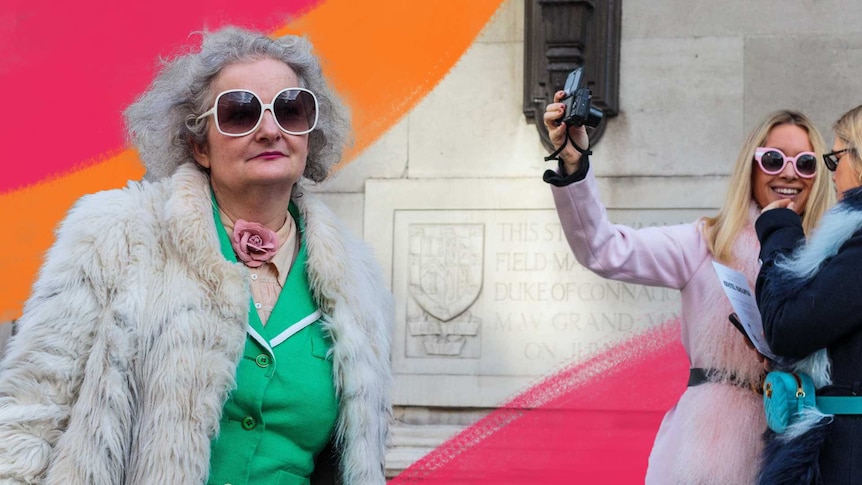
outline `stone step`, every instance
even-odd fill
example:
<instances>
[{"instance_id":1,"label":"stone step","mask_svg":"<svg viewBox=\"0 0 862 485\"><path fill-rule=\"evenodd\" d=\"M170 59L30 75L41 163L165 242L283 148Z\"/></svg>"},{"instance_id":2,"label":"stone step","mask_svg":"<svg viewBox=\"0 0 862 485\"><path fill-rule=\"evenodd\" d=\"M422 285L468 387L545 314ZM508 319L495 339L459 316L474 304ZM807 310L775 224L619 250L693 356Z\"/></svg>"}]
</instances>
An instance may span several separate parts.
<instances>
[{"instance_id":1,"label":"stone step","mask_svg":"<svg viewBox=\"0 0 862 485\"><path fill-rule=\"evenodd\" d=\"M417 425L395 424L390 429L390 445L386 457L386 474L388 479L393 477L454 436L464 429L464 426L450 425Z\"/></svg>"}]
</instances>

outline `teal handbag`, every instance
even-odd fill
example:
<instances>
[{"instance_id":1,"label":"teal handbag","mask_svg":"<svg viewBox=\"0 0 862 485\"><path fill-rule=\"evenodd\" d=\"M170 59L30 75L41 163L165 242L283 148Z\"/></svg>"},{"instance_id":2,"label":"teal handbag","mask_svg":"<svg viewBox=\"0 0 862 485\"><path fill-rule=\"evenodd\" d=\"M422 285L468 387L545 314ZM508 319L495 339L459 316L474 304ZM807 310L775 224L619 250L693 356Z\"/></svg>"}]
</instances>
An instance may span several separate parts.
<instances>
[{"instance_id":1,"label":"teal handbag","mask_svg":"<svg viewBox=\"0 0 862 485\"><path fill-rule=\"evenodd\" d=\"M793 373L781 371L773 371L768 373L763 385L763 401L767 424L771 430L777 433L783 433L796 419L805 408L816 408L815 388L811 377L802 373Z\"/></svg>"}]
</instances>

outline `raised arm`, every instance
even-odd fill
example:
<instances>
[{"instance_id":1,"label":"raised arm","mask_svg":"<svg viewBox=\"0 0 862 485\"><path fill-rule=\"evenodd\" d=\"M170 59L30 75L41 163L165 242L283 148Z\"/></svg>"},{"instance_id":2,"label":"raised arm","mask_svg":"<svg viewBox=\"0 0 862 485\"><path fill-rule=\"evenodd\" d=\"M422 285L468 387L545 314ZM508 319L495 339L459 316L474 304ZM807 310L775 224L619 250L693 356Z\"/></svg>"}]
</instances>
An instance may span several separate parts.
<instances>
[{"instance_id":1,"label":"raised arm","mask_svg":"<svg viewBox=\"0 0 862 485\"><path fill-rule=\"evenodd\" d=\"M706 258L709 251L697 225L691 224L634 229L623 225L612 224L608 219L605 207L601 204L595 179L589 169L584 180L560 187L551 187L558 214L569 244L578 261L593 272L603 277L627 282L680 289L687 283Z\"/></svg>"},{"instance_id":2,"label":"raised arm","mask_svg":"<svg viewBox=\"0 0 862 485\"><path fill-rule=\"evenodd\" d=\"M588 153L581 154L572 144L577 144L581 151L587 151L588 141L584 127L567 127L557 122L563 113L563 104L557 102L547 106L544 118L552 142L556 146L566 145L560 152L558 170L546 172L544 179L550 184L558 214L569 244L579 262L592 271L607 278L648 285L682 288L705 260L708 253L706 242L695 224L635 229L610 223L605 208L601 203L596 182L591 170ZM563 93L555 94L555 100L559 100ZM566 140L567 128L570 141Z\"/></svg>"}]
</instances>

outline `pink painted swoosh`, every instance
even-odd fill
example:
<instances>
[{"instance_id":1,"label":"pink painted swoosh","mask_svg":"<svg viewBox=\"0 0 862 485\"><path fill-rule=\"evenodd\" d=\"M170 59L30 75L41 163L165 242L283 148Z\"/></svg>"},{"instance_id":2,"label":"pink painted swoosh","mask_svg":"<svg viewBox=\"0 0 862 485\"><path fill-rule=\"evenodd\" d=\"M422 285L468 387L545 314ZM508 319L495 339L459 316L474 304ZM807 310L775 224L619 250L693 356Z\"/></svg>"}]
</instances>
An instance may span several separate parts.
<instances>
[{"instance_id":1,"label":"pink painted swoosh","mask_svg":"<svg viewBox=\"0 0 862 485\"><path fill-rule=\"evenodd\" d=\"M391 484L421 483L427 485L462 483L481 484L628 484L643 483L649 453L663 415L676 401L684 389L689 364L679 340L679 321L672 321L628 341L585 362L573 365L537 384L431 452L399 475Z\"/></svg>"}]
</instances>

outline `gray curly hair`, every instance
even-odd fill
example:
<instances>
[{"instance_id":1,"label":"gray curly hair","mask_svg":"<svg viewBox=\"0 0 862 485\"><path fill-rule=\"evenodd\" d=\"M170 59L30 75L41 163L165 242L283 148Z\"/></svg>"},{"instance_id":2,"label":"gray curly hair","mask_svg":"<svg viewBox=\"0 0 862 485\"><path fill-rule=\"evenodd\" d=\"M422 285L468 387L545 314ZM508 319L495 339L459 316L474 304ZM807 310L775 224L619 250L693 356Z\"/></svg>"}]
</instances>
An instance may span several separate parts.
<instances>
[{"instance_id":1,"label":"gray curly hair","mask_svg":"<svg viewBox=\"0 0 862 485\"><path fill-rule=\"evenodd\" d=\"M317 127L308 136L308 156L304 176L316 182L323 181L328 175L332 166L340 160L344 147L350 140L350 112L329 87L322 74L318 58L313 54L311 44L305 38L289 35L274 40L261 33L234 27L227 27L211 33L203 33L203 41L199 52L191 52L164 62L161 70L149 87L124 113L129 140L137 149L147 171L145 179L156 180L170 176L182 163L193 162L193 144L205 146L207 123L187 123L187 119L195 117L209 109L212 102L211 83L226 65L267 58L283 61L296 73L300 86L310 90L317 95L319 116Z\"/></svg>"}]
</instances>

